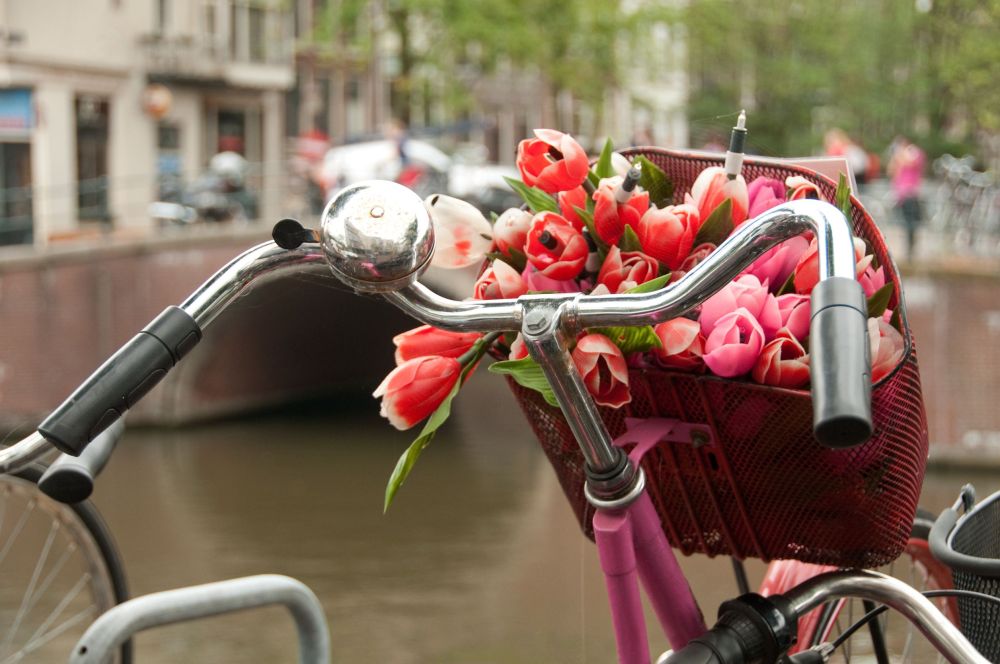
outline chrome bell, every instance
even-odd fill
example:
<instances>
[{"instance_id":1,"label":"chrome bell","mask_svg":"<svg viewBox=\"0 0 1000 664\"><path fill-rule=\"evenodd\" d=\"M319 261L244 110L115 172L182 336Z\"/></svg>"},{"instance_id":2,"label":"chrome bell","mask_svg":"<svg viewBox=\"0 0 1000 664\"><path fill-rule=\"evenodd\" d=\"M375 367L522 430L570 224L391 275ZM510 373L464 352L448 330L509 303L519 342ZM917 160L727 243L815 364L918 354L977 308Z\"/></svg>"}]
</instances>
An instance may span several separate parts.
<instances>
[{"instance_id":1,"label":"chrome bell","mask_svg":"<svg viewBox=\"0 0 1000 664\"><path fill-rule=\"evenodd\" d=\"M324 253L335 275L347 285L359 291L376 292L397 291L414 282L430 263L434 247L433 225L422 201L412 190L393 182L385 181L366 181L349 186L338 193L327 205L322 215L321 240Z\"/></svg>"}]
</instances>

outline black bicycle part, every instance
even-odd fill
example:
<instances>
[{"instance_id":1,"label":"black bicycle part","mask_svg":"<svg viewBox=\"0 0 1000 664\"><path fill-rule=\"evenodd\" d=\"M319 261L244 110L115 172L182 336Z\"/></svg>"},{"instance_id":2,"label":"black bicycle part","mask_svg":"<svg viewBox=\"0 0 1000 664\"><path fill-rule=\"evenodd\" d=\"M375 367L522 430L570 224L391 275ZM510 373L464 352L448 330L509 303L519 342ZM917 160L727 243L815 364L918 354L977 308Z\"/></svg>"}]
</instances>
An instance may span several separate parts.
<instances>
[{"instance_id":1,"label":"black bicycle part","mask_svg":"<svg viewBox=\"0 0 1000 664\"><path fill-rule=\"evenodd\" d=\"M870 620L868 623L869 631L872 643L872 648L875 655L877 664L890 664L884 633L881 626L877 620ZM863 600L862 604L867 615L877 608L875 603L870 600Z\"/></svg>"},{"instance_id":2,"label":"black bicycle part","mask_svg":"<svg viewBox=\"0 0 1000 664\"><path fill-rule=\"evenodd\" d=\"M819 282L812 292L810 337L811 373L815 436L822 445L833 448L851 447L867 441L873 432L871 409L871 393L869 341L867 331L867 303L861 285L852 279L833 277Z\"/></svg>"},{"instance_id":3,"label":"black bicycle part","mask_svg":"<svg viewBox=\"0 0 1000 664\"><path fill-rule=\"evenodd\" d=\"M795 643L797 636L797 617L783 596L764 597L751 593L723 603L720 607L718 620L711 630L690 642L667 658L666 664L773 664Z\"/></svg>"},{"instance_id":4,"label":"black bicycle part","mask_svg":"<svg viewBox=\"0 0 1000 664\"><path fill-rule=\"evenodd\" d=\"M38 427L39 434L63 452L77 457L91 441L134 405L167 374L172 367L201 340L201 329L191 316L178 307L172 306L165 310L102 365L54 411Z\"/></svg>"},{"instance_id":5,"label":"black bicycle part","mask_svg":"<svg viewBox=\"0 0 1000 664\"><path fill-rule=\"evenodd\" d=\"M296 249L304 243L316 243L320 241L319 235L316 231L303 227L301 223L294 219L286 218L276 223L272 230L272 238L277 245L282 248L288 250L292 250Z\"/></svg>"},{"instance_id":6,"label":"black bicycle part","mask_svg":"<svg viewBox=\"0 0 1000 664\"><path fill-rule=\"evenodd\" d=\"M62 454L46 469L37 483L40 490L53 499L65 503L76 503L89 498L93 491L96 478L104 468L122 435L125 428L124 419L119 419L113 423L93 440L79 456Z\"/></svg>"},{"instance_id":7,"label":"black bicycle part","mask_svg":"<svg viewBox=\"0 0 1000 664\"><path fill-rule=\"evenodd\" d=\"M68 505L90 533L106 565L112 585L115 602L120 604L130 599L127 580L122 559L112 535L103 518L90 501L82 501ZM13 474L21 479L37 484L44 471L38 466L29 466ZM132 664L133 656L133 643L131 639L122 644L120 652L121 656L120 664Z\"/></svg>"}]
</instances>

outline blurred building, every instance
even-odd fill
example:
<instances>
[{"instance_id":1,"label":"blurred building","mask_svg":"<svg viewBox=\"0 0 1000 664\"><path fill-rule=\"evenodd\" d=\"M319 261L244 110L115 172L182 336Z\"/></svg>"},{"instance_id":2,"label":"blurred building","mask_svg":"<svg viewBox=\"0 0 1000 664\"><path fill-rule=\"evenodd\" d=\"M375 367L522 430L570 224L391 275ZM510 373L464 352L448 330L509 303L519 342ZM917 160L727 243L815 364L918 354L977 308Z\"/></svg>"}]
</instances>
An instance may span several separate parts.
<instances>
[{"instance_id":1,"label":"blurred building","mask_svg":"<svg viewBox=\"0 0 1000 664\"><path fill-rule=\"evenodd\" d=\"M264 216L276 216L283 175L284 93L295 83L291 12L281 0L122 0L28 1L0 0L0 191L0 245L29 241L42 244L57 238L113 228L140 228L149 224L146 208L156 195L159 177L170 175L193 178L216 152L229 149L243 154L254 167L251 183L260 194Z\"/></svg>"}]
</instances>

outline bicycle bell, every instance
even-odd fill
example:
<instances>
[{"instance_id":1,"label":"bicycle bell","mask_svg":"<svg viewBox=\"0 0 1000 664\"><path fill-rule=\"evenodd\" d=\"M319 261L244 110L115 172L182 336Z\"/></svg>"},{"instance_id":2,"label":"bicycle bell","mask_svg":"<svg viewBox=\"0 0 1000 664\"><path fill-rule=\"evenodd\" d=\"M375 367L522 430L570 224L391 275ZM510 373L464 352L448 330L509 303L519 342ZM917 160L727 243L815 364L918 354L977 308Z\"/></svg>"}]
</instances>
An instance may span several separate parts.
<instances>
[{"instance_id":1,"label":"bicycle bell","mask_svg":"<svg viewBox=\"0 0 1000 664\"><path fill-rule=\"evenodd\" d=\"M338 193L327 205L322 216L321 241L326 258L335 275L347 285L359 291L374 292L389 292L399 290L414 282L430 263L434 247L433 225L421 199L411 190L397 183L385 181L366 181L349 186Z\"/></svg>"}]
</instances>

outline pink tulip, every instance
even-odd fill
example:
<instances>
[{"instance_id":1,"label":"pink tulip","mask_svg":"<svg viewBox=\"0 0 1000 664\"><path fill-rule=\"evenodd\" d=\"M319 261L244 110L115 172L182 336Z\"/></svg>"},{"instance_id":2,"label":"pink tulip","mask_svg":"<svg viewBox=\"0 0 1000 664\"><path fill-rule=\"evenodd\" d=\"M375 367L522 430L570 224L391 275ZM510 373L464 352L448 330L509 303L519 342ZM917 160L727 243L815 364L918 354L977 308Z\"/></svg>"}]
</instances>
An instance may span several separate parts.
<instances>
[{"instance_id":1,"label":"pink tulip","mask_svg":"<svg viewBox=\"0 0 1000 664\"><path fill-rule=\"evenodd\" d=\"M786 187L780 180L764 177L758 177L748 185L748 218L752 219L764 212L786 201Z\"/></svg>"},{"instance_id":2,"label":"pink tulip","mask_svg":"<svg viewBox=\"0 0 1000 664\"><path fill-rule=\"evenodd\" d=\"M425 199L424 204L433 224L435 239L435 249L431 264L436 267L451 269L463 268L481 262L491 247L492 228L481 212L471 204L456 198L435 193Z\"/></svg>"},{"instance_id":3,"label":"pink tulip","mask_svg":"<svg viewBox=\"0 0 1000 664\"><path fill-rule=\"evenodd\" d=\"M517 271L502 260L497 259L484 271L475 284L474 289L474 298L484 300L515 298L526 293L528 288L521 276Z\"/></svg>"},{"instance_id":4,"label":"pink tulip","mask_svg":"<svg viewBox=\"0 0 1000 664\"><path fill-rule=\"evenodd\" d=\"M765 345L753 369L752 374L754 381L766 385L788 388L800 388L809 381L809 358L802 346L796 340L786 337L779 337Z\"/></svg>"},{"instance_id":5,"label":"pink tulip","mask_svg":"<svg viewBox=\"0 0 1000 664\"><path fill-rule=\"evenodd\" d=\"M690 205L678 205L661 208L651 207L641 218L636 230L643 252L664 264L671 270L679 268L691 250L700 222L697 209Z\"/></svg>"},{"instance_id":6,"label":"pink tulip","mask_svg":"<svg viewBox=\"0 0 1000 664\"><path fill-rule=\"evenodd\" d=\"M883 267L881 266L876 270L869 264L866 268L863 273L858 276L858 280L864 290L866 297L870 297L886 285L886 280Z\"/></svg>"},{"instance_id":7,"label":"pink tulip","mask_svg":"<svg viewBox=\"0 0 1000 664\"><path fill-rule=\"evenodd\" d=\"M397 365L418 357L435 356L458 358L470 349L474 343L483 336L478 333L461 333L441 330L428 325L424 325L395 336L392 341L396 347L395 360Z\"/></svg>"},{"instance_id":8,"label":"pink tulip","mask_svg":"<svg viewBox=\"0 0 1000 664\"><path fill-rule=\"evenodd\" d=\"M622 293L638 285L657 277L659 269L657 261L641 252L621 252L617 246L611 246L597 277L599 283L604 285L613 293Z\"/></svg>"},{"instance_id":9,"label":"pink tulip","mask_svg":"<svg viewBox=\"0 0 1000 664\"><path fill-rule=\"evenodd\" d=\"M754 275L744 274L728 284L702 304L699 319L703 335L708 336L722 317L741 307L746 309L753 318L762 323L766 318L768 328L780 329L780 318L776 302L769 304L767 284L762 284Z\"/></svg>"},{"instance_id":10,"label":"pink tulip","mask_svg":"<svg viewBox=\"0 0 1000 664\"><path fill-rule=\"evenodd\" d=\"M575 208L586 210L587 206L587 194L585 189L581 186L568 190L557 193L557 202L562 216L572 224L578 230L582 231L585 225Z\"/></svg>"},{"instance_id":11,"label":"pink tulip","mask_svg":"<svg viewBox=\"0 0 1000 664\"><path fill-rule=\"evenodd\" d=\"M572 279L577 276L583 268L589 251L586 239L570 222L554 212L543 212L535 215L529 229L525 252L530 263L546 276L558 280Z\"/></svg>"},{"instance_id":12,"label":"pink tulip","mask_svg":"<svg viewBox=\"0 0 1000 664\"><path fill-rule=\"evenodd\" d=\"M685 198L685 203L691 203L697 207L700 219L703 224L715 209L727 199L732 201L731 215L734 226L738 226L747 219L749 202L748 197L748 188L742 174L733 179L729 179L723 167L708 167L701 172L696 179L689 195L690 201Z\"/></svg>"},{"instance_id":13,"label":"pink tulip","mask_svg":"<svg viewBox=\"0 0 1000 664\"><path fill-rule=\"evenodd\" d=\"M670 284L680 280L685 274L691 270L706 258L711 252L715 250L716 245L711 243L702 243L694 248L681 264L679 268L671 272Z\"/></svg>"},{"instance_id":14,"label":"pink tulip","mask_svg":"<svg viewBox=\"0 0 1000 664\"><path fill-rule=\"evenodd\" d=\"M824 200L817 186L802 176L788 176L785 181L787 192L787 200L813 199Z\"/></svg>"},{"instance_id":15,"label":"pink tulip","mask_svg":"<svg viewBox=\"0 0 1000 664\"><path fill-rule=\"evenodd\" d=\"M389 373L372 395L377 398L382 397L380 414L388 419L395 428L402 430L410 428L433 413L449 394L461 375L462 366L455 358L435 356L424 356L407 360Z\"/></svg>"},{"instance_id":16,"label":"pink tulip","mask_svg":"<svg viewBox=\"0 0 1000 664\"><path fill-rule=\"evenodd\" d=\"M581 288L579 283L573 279L558 280L547 277L533 266L529 263L525 268L521 275L528 291L537 293L542 292L567 293L580 292Z\"/></svg>"},{"instance_id":17,"label":"pink tulip","mask_svg":"<svg viewBox=\"0 0 1000 664\"><path fill-rule=\"evenodd\" d=\"M496 220L493 226L493 236L496 247L501 253L510 256L512 249L523 252L527 237L527 233L529 229L533 215L528 211L517 208L508 208Z\"/></svg>"},{"instance_id":18,"label":"pink tulip","mask_svg":"<svg viewBox=\"0 0 1000 664\"><path fill-rule=\"evenodd\" d=\"M785 241L773 247L760 256L745 272L756 276L762 283L766 281L772 290L776 291L783 286L794 269L802 255L809 248L809 243L804 237L796 236Z\"/></svg>"},{"instance_id":19,"label":"pink tulip","mask_svg":"<svg viewBox=\"0 0 1000 664\"><path fill-rule=\"evenodd\" d=\"M550 129L534 129L536 138L523 140L519 143L516 162L525 184L552 194L573 189L581 185L586 178L589 170L589 162L585 151L570 135Z\"/></svg>"},{"instance_id":20,"label":"pink tulip","mask_svg":"<svg viewBox=\"0 0 1000 664\"><path fill-rule=\"evenodd\" d=\"M871 374L872 383L876 382L893 371L900 364L905 348L905 341L900 332L882 318L868 318L868 327L872 367Z\"/></svg>"},{"instance_id":21,"label":"pink tulip","mask_svg":"<svg viewBox=\"0 0 1000 664\"><path fill-rule=\"evenodd\" d=\"M623 177L617 176L602 180L598 188L592 196L595 202L594 219L594 227L599 237L609 245L616 245L620 240L626 225L632 226L633 230L637 229L640 219L649 208L649 194L644 191L636 191L625 204L619 204L615 198L615 193L623 181Z\"/></svg>"},{"instance_id":22,"label":"pink tulip","mask_svg":"<svg viewBox=\"0 0 1000 664\"><path fill-rule=\"evenodd\" d=\"M741 307L719 319L705 342L703 359L708 368L716 375L728 378L744 375L752 369L761 353L764 343L764 333L756 319L745 308Z\"/></svg>"},{"instance_id":23,"label":"pink tulip","mask_svg":"<svg viewBox=\"0 0 1000 664\"><path fill-rule=\"evenodd\" d=\"M704 338L700 331L698 322L684 318L676 318L655 326L654 331L660 340L662 347L653 349L652 353L660 365L683 370L694 371L703 371Z\"/></svg>"},{"instance_id":24,"label":"pink tulip","mask_svg":"<svg viewBox=\"0 0 1000 664\"><path fill-rule=\"evenodd\" d=\"M581 337L572 352L572 358L588 390L597 404L617 408L630 402L629 379L626 361L619 348L606 336L594 333Z\"/></svg>"},{"instance_id":25,"label":"pink tulip","mask_svg":"<svg viewBox=\"0 0 1000 664\"><path fill-rule=\"evenodd\" d=\"M809 336L810 318L810 297L791 293L776 297L781 323L779 333L783 330L800 342L805 340Z\"/></svg>"},{"instance_id":26,"label":"pink tulip","mask_svg":"<svg viewBox=\"0 0 1000 664\"><path fill-rule=\"evenodd\" d=\"M819 280L818 264L819 265L817 241L814 237L808 248L800 257L793 271L795 291L800 294L809 294ZM866 246L863 238L853 237L856 264L864 259Z\"/></svg>"}]
</instances>

